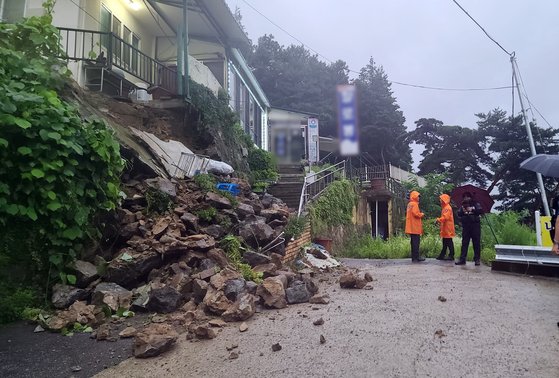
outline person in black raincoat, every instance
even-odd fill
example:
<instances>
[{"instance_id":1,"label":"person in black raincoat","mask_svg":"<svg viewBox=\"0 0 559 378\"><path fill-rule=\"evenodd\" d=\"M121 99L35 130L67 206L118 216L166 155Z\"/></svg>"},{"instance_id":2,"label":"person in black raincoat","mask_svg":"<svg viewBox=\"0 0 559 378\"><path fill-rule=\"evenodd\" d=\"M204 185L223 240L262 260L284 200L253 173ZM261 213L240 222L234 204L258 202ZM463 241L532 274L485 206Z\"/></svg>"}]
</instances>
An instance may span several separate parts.
<instances>
[{"instance_id":1,"label":"person in black raincoat","mask_svg":"<svg viewBox=\"0 0 559 378\"><path fill-rule=\"evenodd\" d=\"M481 228L480 217L482 213L481 205L473 199L471 193L465 192L463 196L463 201L461 206L458 211L458 216L462 225L462 242L460 259L454 264L459 265L465 265L469 245L471 240L473 245L474 253L474 261L476 266L480 266L481 242Z\"/></svg>"}]
</instances>

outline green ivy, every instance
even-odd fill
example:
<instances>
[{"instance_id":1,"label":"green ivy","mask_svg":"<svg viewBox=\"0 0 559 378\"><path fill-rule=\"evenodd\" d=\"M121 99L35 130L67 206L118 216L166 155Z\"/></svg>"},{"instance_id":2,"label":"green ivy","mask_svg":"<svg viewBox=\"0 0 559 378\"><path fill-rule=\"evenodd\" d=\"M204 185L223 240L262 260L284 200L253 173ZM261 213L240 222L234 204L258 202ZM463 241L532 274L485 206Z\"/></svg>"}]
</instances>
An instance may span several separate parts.
<instances>
[{"instance_id":1,"label":"green ivy","mask_svg":"<svg viewBox=\"0 0 559 378\"><path fill-rule=\"evenodd\" d=\"M81 120L76 109L62 99L57 92L63 88L70 74L61 56L57 29L51 25L52 18L49 12L54 2L46 1L47 14L40 17L31 17L18 24L0 24L0 137L0 226L4 231L0 237L0 255L7 255L18 248L19 241L6 238L14 227L21 228L26 236L35 241L36 250L24 250L30 257L31 269L39 270L52 265L51 274L62 279L73 279L64 273L65 268L77 255L88 238L97 236L94 220L100 211L115 209L119 196L119 177L123 167L118 145L112 133L101 120Z\"/></svg>"},{"instance_id":2,"label":"green ivy","mask_svg":"<svg viewBox=\"0 0 559 378\"><path fill-rule=\"evenodd\" d=\"M335 181L327 187L321 195L310 205L309 210L312 230L315 235L327 233L329 228L332 227L351 224L352 221L353 209L357 203L358 197L356 186L354 182L345 179L343 180Z\"/></svg>"}]
</instances>

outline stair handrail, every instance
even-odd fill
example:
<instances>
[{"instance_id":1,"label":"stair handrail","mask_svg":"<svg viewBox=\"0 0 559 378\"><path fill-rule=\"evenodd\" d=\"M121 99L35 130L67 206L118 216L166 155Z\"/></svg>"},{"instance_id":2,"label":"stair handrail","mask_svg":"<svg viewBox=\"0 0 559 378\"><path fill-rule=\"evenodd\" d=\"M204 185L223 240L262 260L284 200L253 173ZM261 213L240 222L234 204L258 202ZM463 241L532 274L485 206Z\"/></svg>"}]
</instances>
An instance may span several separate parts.
<instances>
[{"instance_id":1,"label":"stair handrail","mask_svg":"<svg viewBox=\"0 0 559 378\"><path fill-rule=\"evenodd\" d=\"M344 160L335 164L317 172L313 173L309 176L305 175L302 187L297 215L299 218L308 202L318 197L334 180L329 181L333 176L339 172L341 172L343 178L345 178L346 168L346 161ZM310 197L307 189L312 185L318 185L319 191ZM313 177L313 182L308 182L308 177ZM322 189L319 188L323 185Z\"/></svg>"}]
</instances>

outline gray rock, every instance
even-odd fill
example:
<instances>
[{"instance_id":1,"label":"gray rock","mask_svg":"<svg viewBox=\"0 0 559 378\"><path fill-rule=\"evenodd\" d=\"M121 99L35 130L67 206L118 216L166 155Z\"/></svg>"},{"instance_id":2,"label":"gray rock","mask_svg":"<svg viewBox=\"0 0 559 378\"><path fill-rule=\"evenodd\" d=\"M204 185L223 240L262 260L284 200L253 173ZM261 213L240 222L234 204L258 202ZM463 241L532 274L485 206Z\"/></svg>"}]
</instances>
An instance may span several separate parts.
<instances>
[{"instance_id":1,"label":"gray rock","mask_svg":"<svg viewBox=\"0 0 559 378\"><path fill-rule=\"evenodd\" d=\"M305 282L297 280L293 282L291 286L286 290L286 295L287 303L291 304L308 302L311 296L306 286Z\"/></svg>"},{"instance_id":2,"label":"gray rock","mask_svg":"<svg viewBox=\"0 0 559 378\"><path fill-rule=\"evenodd\" d=\"M274 235L274 231L268 224L257 222L246 224L240 228L239 235L250 245L255 248L262 247L268 243L273 239Z\"/></svg>"},{"instance_id":3,"label":"gray rock","mask_svg":"<svg viewBox=\"0 0 559 378\"><path fill-rule=\"evenodd\" d=\"M120 229L119 234L121 242L122 241L126 241L136 235L141 235L140 226L139 222L134 222L122 226Z\"/></svg>"},{"instance_id":4,"label":"gray rock","mask_svg":"<svg viewBox=\"0 0 559 378\"><path fill-rule=\"evenodd\" d=\"M168 195L173 198L177 196L175 184L169 180L161 177L156 177L158 178L148 179L144 181L149 185L147 186L149 186L162 192Z\"/></svg>"},{"instance_id":5,"label":"gray rock","mask_svg":"<svg viewBox=\"0 0 559 378\"><path fill-rule=\"evenodd\" d=\"M115 283L109 282L103 282L97 285L92 295L91 303L100 306L107 305L112 311L116 311L120 308L128 309L130 307L132 299L132 292L129 291Z\"/></svg>"},{"instance_id":6,"label":"gray rock","mask_svg":"<svg viewBox=\"0 0 559 378\"><path fill-rule=\"evenodd\" d=\"M143 252L139 252L130 248L126 248L120 251L120 254L109 263L104 279L110 282L114 282L120 285L128 287L135 287L138 281L147 276L152 270L160 267L163 263L163 261L160 254L153 250L148 250ZM125 253L132 258L122 259Z\"/></svg>"},{"instance_id":7,"label":"gray rock","mask_svg":"<svg viewBox=\"0 0 559 378\"><path fill-rule=\"evenodd\" d=\"M245 291L246 287L246 281L242 278L236 278L238 279L233 279L226 282L223 290L225 295L228 299L232 301L236 301L239 296Z\"/></svg>"},{"instance_id":8,"label":"gray rock","mask_svg":"<svg viewBox=\"0 0 559 378\"><path fill-rule=\"evenodd\" d=\"M94 281L99 277L96 266L89 262L84 261L80 260L76 260L74 264L74 268L76 272L77 279L76 284L79 287L83 288L87 287L90 283Z\"/></svg>"},{"instance_id":9,"label":"gray rock","mask_svg":"<svg viewBox=\"0 0 559 378\"><path fill-rule=\"evenodd\" d=\"M166 287L151 290L149 296L149 300L146 306L149 311L153 311L163 313L169 313L175 311L180 305L181 299L181 295L178 291L173 288L169 286L164 286Z\"/></svg>"},{"instance_id":10,"label":"gray rock","mask_svg":"<svg viewBox=\"0 0 559 378\"><path fill-rule=\"evenodd\" d=\"M203 259L202 259L199 266L199 270L201 271L214 268L218 265L211 259L207 258Z\"/></svg>"},{"instance_id":11,"label":"gray rock","mask_svg":"<svg viewBox=\"0 0 559 378\"><path fill-rule=\"evenodd\" d=\"M208 192L205 197L205 201L211 206L218 209L231 209L232 205L230 201L226 198L216 193L212 192Z\"/></svg>"},{"instance_id":12,"label":"gray rock","mask_svg":"<svg viewBox=\"0 0 559 378\"><path fill-rule=\"evenodd\" d=\"M118 209L117 210L118 217L119 219L121 224L127 224L132 223L136 221L136 214L127 209L120 208Z\"/></svg>"},{"instance_id":13,"label":"gray rock","mask_svg":"<svg viewBox=\"0 0 559 378\"><path fill-rule=\"evenodd\" d=\"M201 230L202 232L211 236L216 239L219 239L226 235L226 231L222 226L215 224L213 224Z\"/></svg>"},{"instance_id":14,"label":"gray rock","mask_svg":"<svg viewBox=\"0 0 559 378\"><path fill-rule=\"evenodd\" d=\"M64 309L68 307L76 301L81 300L87 298L87 293L85 290L72 286L60 284L55 284L52 291L52 295L51 300L55 308L60 309Z\"/></svg>"},{"instance_id":15,"label":"gray rock","mask_svg":"<svg viewBox=\"0 0 559 378\"><path fill-rule=\"evenodd\" d=\"M250 205L245 203L241 203L237 206L236 210L237 214L238 215L240 219L245 219L247 216L256 214L255 213L254 207Z\"/></svg>"},{"instance_id":16,"label":"gray rock","mask_svg":"<svg viewBox=\"0 0 559 378\"><path fill-rule=\"evenodd\" d=\"M242 258L244 262L248 264L252 267L259 265L267 264L271 262L272 262L272 260L269 256L259 253L252 251L249 250L245 251Z\"/></svg>"},{"instance_id":17,"label":"gray rock","mask_svg":"<svg viewBox=\"0 0 559 378\"><path fill-rule=\"evenodd\" d=\"M246 291L251 294L256 295L256 291L259 285L252 281L247 281L246 284Z\"/></svg>"},{"instance_id":18,"label":"gray rock","mask_svg":"<svg viewBox=\"0 0 559 378\"><path fill-rule=\"evenodd\" d=\"M199 227L199 219L196 215L186 212L180 218L184 225L189 229L193 230L197 232Z\"/></svg>"}]
</instances>

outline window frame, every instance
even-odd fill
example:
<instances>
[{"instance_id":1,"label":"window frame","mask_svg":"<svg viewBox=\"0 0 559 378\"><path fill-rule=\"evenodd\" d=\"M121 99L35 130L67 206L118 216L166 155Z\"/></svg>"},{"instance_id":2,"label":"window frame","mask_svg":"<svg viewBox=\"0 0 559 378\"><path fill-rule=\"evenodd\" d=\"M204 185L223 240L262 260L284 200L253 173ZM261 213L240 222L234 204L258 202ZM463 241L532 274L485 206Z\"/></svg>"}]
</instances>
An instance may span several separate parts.
<instances>
[{"instance_id":1,"label":"window frame","mask_svg":"<svg viewBox=\"0 0 559 378\"><path fill-rule=\"evenodd\" d=\"M6 2L8 0L0 0L0 23L4 23L4 22L9 23L11 22L4 19L4 14ZM28 0L21 0L19 1L23 1L23 7L22 18L25 18L27 14L27 12Z\"/></svg>"}]
</instances>

